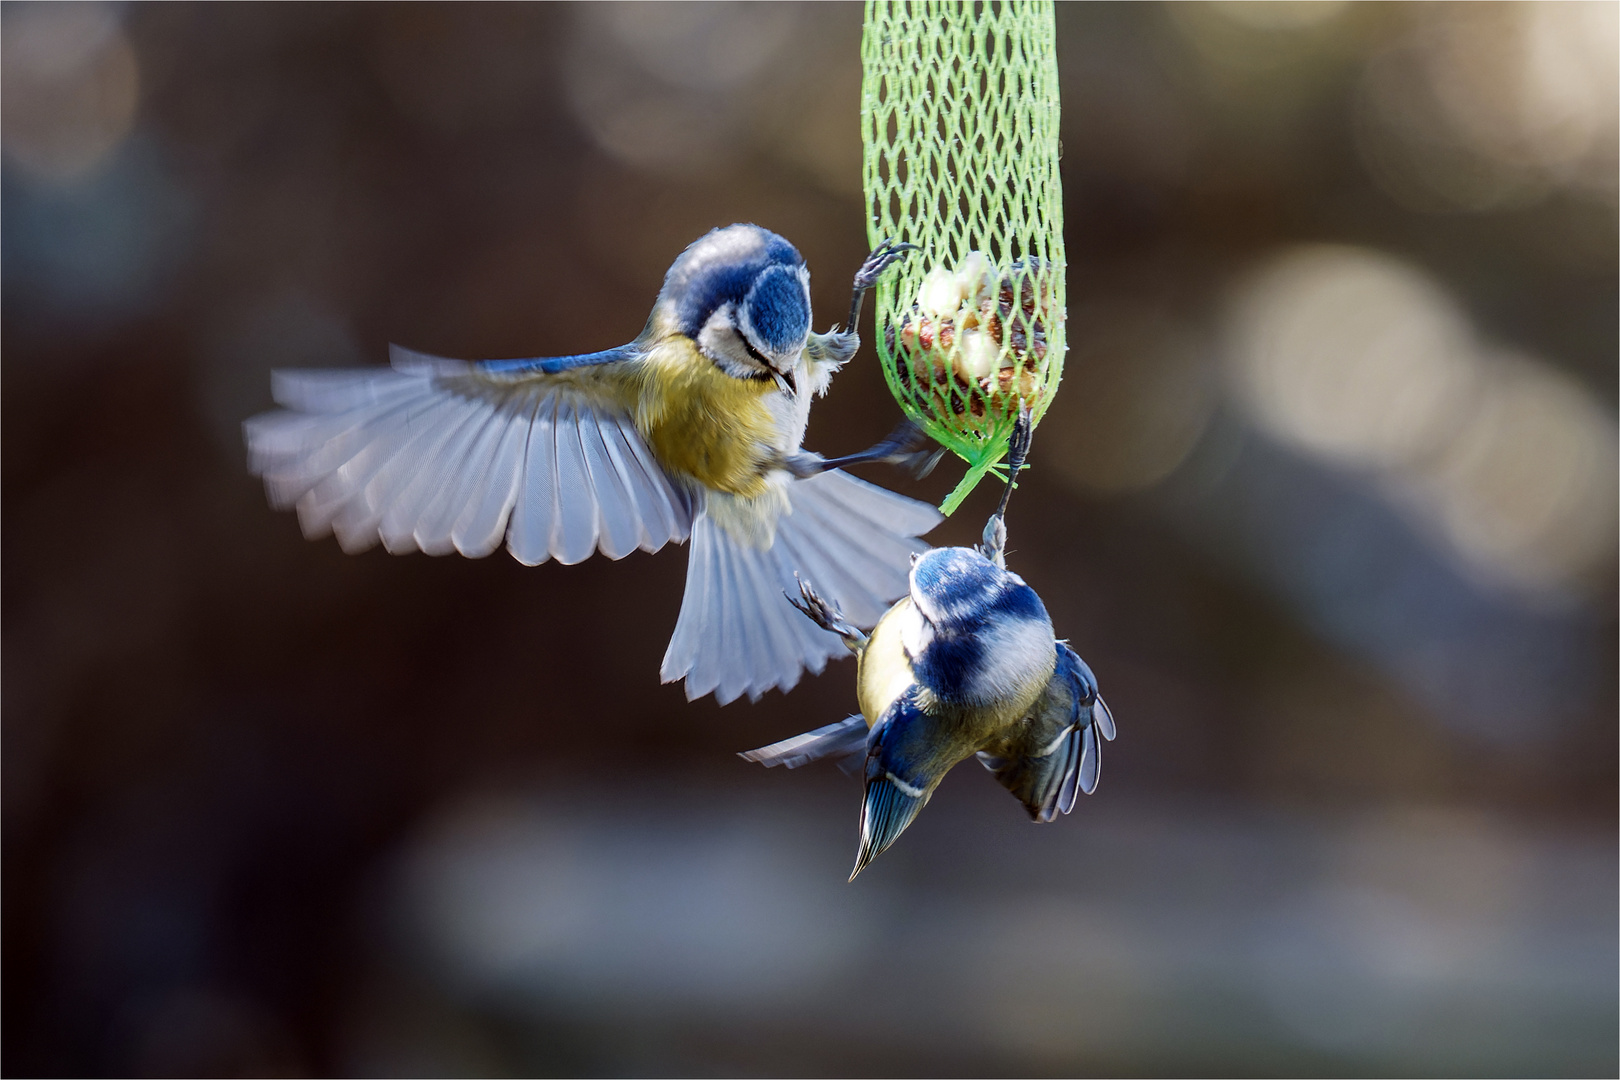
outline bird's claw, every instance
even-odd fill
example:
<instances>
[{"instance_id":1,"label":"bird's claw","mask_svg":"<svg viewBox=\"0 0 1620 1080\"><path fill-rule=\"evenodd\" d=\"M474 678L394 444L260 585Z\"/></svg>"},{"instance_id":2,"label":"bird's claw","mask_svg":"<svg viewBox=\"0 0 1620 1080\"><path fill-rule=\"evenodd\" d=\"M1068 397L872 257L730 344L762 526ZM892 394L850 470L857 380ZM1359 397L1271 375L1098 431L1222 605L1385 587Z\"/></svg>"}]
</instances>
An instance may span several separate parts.
<instances>
[{"instance_id":1,"label":"bird's claw","mask_svg":"<svg viewBox=\"0 0 1620 1080\"><path fill-rule=\"evenodd\" d=\"M800 595L797 599L790 594L786 594L790 603L822 628L837 633L836 627L844 621L842 614L832 605L818 594L811 584L795 573L795 577Z\"/></svg>"},{"instance_id":2,"label":"bird's claw","mask_svg":"<svg viewBox=\"0 0 1620 1080\"><path fill-rule=\"evenodd\" d=\"M1009 437L1007 460L1008 469L1014 474L1024 466L1032 446L1033 428L1032 414L1028 405L1022 405Z\"/></svg>"},{"instance_id":3,"label":"bird's claw","mask_svg":"<svg viewBox=\"0 0 1620 1080\"><path fill-rule=\"evenodd\" d=\"M906 242L897 243L891 238L885 238L869 255L855 275L851 305L847 324L848 332L854 333L859 325L862 304L865 293L874 287L884 270L911 251L920 250L917 246Z\"/></svg>"},{"instance_id":4,"label":"bird's claw","mask_svg":"<svg viewBox=\"0 0 1620 1080\"><path fill-rule=\"evenodd\" d=\"M896 242L891 238L885 238L869 255L855 275L854 284L857 290L865 291L875 286L879 277L891 265L911 252L921 249L908 242Z\"/></svg>"},{"instance_id":5,"label":"bird's claw","mask_svg":"<svg viewBox=\"0 0 1620 1080\"><path fill-rule=\"evenodd\" d=\"M804 580L795 572L795 577L800 595L798 599L783 591L790 604L822 628L841 637L849 648L857 650L866 643L867 636L845 618L839 609L816 592L812 585Z\"/></svg>"},{"instance_id":6,"label":"bird's claw","mask_svg":"<svg viewBox=\"0 0 1620 1080\"><path fill-rule=\"evenodd\" d=\"M938 464L946 452L946 447L937 446L931 449L923 448L900 455L895 460L895 464L910 471L916 479L926 478Z\"/></svg>"},{"instance_id":7,"label":"bird's claw","mask_svg":"<svg viewBox=\"0 0 1620 1080\"><path fill-rule=\"evenodd\" d=\"M926 477L940 461L946 448L939 445L929 446L930 439L926 432L908 418L881 444L873 450L889 449L889 453L878 459L907 470L918 479Z\"/></svg>"},{"instance_id":8,"label":"bird's claw","mask_svg":"<svg viewBox=\"0 0 1620 1080\"><path fill-rule=\"evenodd\" d=\"M908 418L881 442L862 452L831 459L827 459L801 451L800 456L807 458L801 467L812 472L868 463L879 462L896 465L910 471L919 478L926 476L938 462L944 451L943 447L928 447L928 435ZM791 470L796 467L790 458L786 466Z\"/></svg>"}]
</instances>

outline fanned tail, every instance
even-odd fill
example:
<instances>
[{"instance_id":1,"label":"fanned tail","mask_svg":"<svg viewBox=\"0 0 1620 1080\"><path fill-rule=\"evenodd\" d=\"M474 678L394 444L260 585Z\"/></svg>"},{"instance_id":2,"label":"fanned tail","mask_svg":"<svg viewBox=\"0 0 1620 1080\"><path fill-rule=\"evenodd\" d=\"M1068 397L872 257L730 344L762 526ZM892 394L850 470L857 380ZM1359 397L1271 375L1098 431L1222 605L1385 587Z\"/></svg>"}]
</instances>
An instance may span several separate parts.
<instances>
[{"instance_id":1,"label":"fanned tail","mask_svg":"<svg viewBox=\"0 0 1620 1080\"><path fill-rule=\"evenodd\" d=\"M856 625L872 626L894 600L907 593L910 556L928 546L916 538L943 519L932 506L884 490L836 470L787 485L790 510L776 521L773 545L764 550L721 525L705 508L692 524L690 560L682 609L660 672L665 683L684 678L688 700L713 692L721 705L746 694L754 701L770 689L791 690L805 669L818 674L830 659L848 654L840 637L816 626L788 602L786 590L797 592L794 572L812 583Z\"/></svg>"}]
</instances>

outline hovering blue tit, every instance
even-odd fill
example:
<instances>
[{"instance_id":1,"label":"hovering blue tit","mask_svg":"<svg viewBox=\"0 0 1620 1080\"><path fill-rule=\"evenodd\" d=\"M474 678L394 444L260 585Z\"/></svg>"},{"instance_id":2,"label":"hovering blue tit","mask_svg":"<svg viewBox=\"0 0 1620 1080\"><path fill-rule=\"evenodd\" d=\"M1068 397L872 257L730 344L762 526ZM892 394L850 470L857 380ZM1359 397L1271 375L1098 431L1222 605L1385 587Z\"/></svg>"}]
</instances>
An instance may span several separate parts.
<instances>
[{"instance_id":1,"label":"hovering blue tit","mask_svg":"<svg viewBox=\"0 0 1620 1080\"><path fill-rule=\"evenodd\" d=\"M392 348L392 368L275 372L272 395L286 409L251 418L244 427L252 471L264 478L271 503L296 509L306 537L333 534L350 553L381 543L390 551L486 556L504 544L521 563L577 563L599 550L611 559L692 539L684 602L661 670L664 682L685 679L689 699L713 692L721 703L795 685L803 668L818 672L844 650L836 635L806 623L783 594L796 568L812 575L853 616L876 618L905 588L907 559L927 545L916 539L942 520L935 508L853 478L836 467L863 461L914 462L921 456L904 430L865 453L829 460L801 448L811 402L859 347L855 327L863 294L911 245L881 245L857 273L849 327L812 333L808 269L798 251L783 238L751 224L714 229L687 248L670 268L644 331L630 344L598 353L550 358L464 362Z\"/></svg>"},{"instance_id":2,"label":"hovering blue tit","mask_svg":"<svg viewBox=\"0 0 1620 1080\"><path fill-rule=\"evenodd\" d=\"M1005 508L1030 444L1031 426L1027 410L1019 419L1011 442L1008 485L978 547L937 548L913 558L908 594L886 612L868 636L808 582L800 582L801 610L819 625L839 635L858 656L857 693L861 715L740 755L765 765L795 767L820 758L865 756L865 785L860 844L852 879L909 826L951 768L974 754L1040 823L1071 812L1079 792L1093 793L1100 774L1100 743L1115 738L1115 724L1089 667L1065 642L1056 640L1048 613L1034 590L1005 567Z\"/></svg>"}]
</instances>

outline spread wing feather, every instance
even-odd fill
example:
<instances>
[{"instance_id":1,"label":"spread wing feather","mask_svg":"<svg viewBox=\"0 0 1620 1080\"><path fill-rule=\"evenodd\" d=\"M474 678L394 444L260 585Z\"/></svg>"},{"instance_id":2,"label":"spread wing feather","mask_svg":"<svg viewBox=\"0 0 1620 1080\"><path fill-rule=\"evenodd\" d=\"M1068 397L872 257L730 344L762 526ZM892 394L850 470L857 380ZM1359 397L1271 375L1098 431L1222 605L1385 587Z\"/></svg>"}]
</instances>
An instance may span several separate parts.
<instances>
[{"instance_id":1,"label":"spread wing feather","mask_svg":"<svg viewBox=\"0 0 1620 1080\"><path fill-rule=\"evenodd\" d=\"M273 505L296 508L303 530L312 538L334 533L345 550L358 552L381 542L389 551L487 556L505 539L513 555L524 563L581 561L598 550L612 559L687 539L693 515L690 497L665 477L626 412L600 389L612 386L613 368L595 382L566 374L580 368L629 363L634 355L624 350L570 357L474 364L394 349L391 369L276 372L272 392L284 409L253 418L245 424L251 470L263 477Z\"/></svg>"}]
</instances>

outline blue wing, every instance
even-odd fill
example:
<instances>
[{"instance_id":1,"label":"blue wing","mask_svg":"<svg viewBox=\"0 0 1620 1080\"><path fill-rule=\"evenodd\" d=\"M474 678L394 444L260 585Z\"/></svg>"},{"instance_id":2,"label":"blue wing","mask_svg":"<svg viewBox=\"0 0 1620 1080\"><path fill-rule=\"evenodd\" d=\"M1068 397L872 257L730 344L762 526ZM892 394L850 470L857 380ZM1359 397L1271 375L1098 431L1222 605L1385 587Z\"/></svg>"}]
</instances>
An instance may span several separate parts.
<instances>
[{"instance_id":1,"label":"blue wing","mask_svg":"<svg viewBox=\"0 0 1620 1080\"><path fill-rule=\"evenodd\" d=\"M1046 823L1072 811L1079 793L1091 794L1096 789L1100 772L1100 733L1107 741L1114 738L1114 722L1098 692L1095 677L1082 659L1064 642L1056 643L1056 667L1045 691L1035 704L1016 744L995 748L995 752L981 752L977 757L1025 806L1034 820Z\"/></svg>"},{"instance_id":2,"label":"blue wing","mask_svg":"<svg viewBox=\"0 0 1620 1080\"><path fill-rule=\"evenodd\" d=\"M856 865L851 875L851 881L908 828L926 804L940 777L929 777L920 766L925 758L933 729L931 718L918 707L915 685L897 697L872 728L866 765L866 783L861 819L861 838Z\"/></svg>"},{"instance_id":3,"label":"blue wing","mask_svg":"<svg viewBox=\"0 0 1620 1080\"><path fill-rule=\"evenodd\" d=\"M635 359L637 353L630 345L594 353L555 357L477 361L472 362L478 371L493 377L508 378L523 378L536 375L553 375L572 370ZM442 359L392 346L391 351L396 359L402 356L431 360Z\"/></svg>"},{"instance_id":4,"label":"blue wing","mask_svg":"<svg viewBox=\"0 0 1620 1080\"><path fill-rule=\"evenodd\" d=\"M615 560L638 548L651 551L688 537L693 514L690 496L670 482L633 426L620 394L635 354L627 348L573 357L469 363L394 348L391 368L275 372L272 395L286 409L252 418L244 425L252 471L263 477L273 505L296 507L303 530L311 539L333 532L346 551L365 550L380 541L391 551L487 556L505 540L510 552L523 563L582 561L598 549Z\"/></svg>"}]
</instances>

